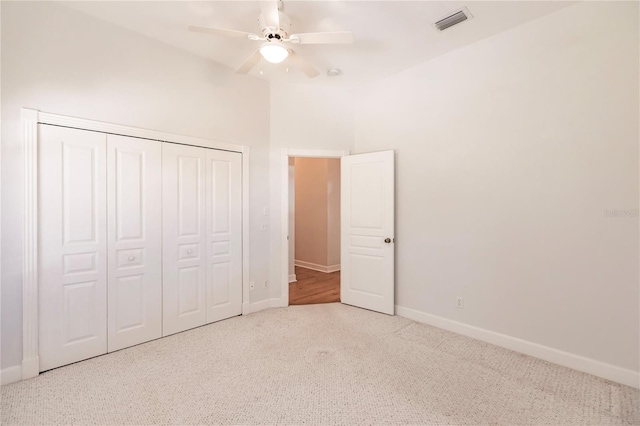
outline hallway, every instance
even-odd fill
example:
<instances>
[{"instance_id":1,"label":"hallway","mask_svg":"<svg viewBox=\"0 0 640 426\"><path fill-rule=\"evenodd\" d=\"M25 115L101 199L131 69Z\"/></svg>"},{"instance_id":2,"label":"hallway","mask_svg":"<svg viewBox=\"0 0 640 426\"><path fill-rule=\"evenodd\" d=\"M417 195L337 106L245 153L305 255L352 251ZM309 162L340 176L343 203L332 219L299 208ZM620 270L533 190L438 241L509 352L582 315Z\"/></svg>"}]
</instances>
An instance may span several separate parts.
<instances>
[{"instance_id":1,"label":"hallway","mask_svg":"<svg viewBox=\"0 0 640 426\"><path fill-rule=\"evenodd\" d=\"M289 305L296 305L314 304L340 302L340 271L329 273L325 273L301 267L295 267L297 281L289 284Z\"/></svg>"}]
</instances>

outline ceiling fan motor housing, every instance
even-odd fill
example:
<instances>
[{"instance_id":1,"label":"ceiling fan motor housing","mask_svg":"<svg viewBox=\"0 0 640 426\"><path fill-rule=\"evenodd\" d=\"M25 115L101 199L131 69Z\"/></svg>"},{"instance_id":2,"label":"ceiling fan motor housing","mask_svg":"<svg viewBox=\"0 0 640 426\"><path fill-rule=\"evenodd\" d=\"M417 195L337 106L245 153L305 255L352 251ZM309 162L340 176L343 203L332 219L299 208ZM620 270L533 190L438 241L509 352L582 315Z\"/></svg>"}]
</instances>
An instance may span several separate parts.
<instances>
[{"instance_id":1,"label":"ceiling fan motor housing","mask_svg":"<svg viewBox=\"0 0 640 426\"><path fill-rule=\"evenodd\" d=\"M262 34L267 40L278 39L287 39L290 33L291 23L289 16L282 12L278 10L279 18L279 28L275 29L266 25L263 14L261 13L258 18L259 25L262 30ZM275 37L277 34L280 38ZM269 37L270 34L273 37Z\"/></svg>"}]
</instances>

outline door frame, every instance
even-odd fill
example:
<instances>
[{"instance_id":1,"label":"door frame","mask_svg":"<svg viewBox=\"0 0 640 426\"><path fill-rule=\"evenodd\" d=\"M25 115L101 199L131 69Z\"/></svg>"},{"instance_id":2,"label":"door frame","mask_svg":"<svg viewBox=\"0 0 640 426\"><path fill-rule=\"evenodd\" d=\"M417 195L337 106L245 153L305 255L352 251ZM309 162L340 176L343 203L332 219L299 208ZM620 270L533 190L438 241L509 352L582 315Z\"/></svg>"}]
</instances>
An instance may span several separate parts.
<instances>
[{"instance_id":1,"label":"door frame","mask_svg":"<svg viewBox=\"0 0 640 426\"><path fill-rule=\"evenodd\" d=\"M288 271L289 265L289 242L288 238L289 230L289 158L294 157L317 158L339 158L350 155L350 151L332 150L300 149L290 148L282 148L281 159L282 159L281 176L281 186L282 190L281 199L281 277L281 285L280 306L284 307L289 306L289 275Z\"/></svg>"},{"instance_id":2,"label":"door frame","mask_svg":"<svg viewBox=\"0 0 640 426\"><path fill-rule=\"evenodd\" d=\"M22 287L23 295L23 358L21 366L21 379L28 379L39 375L39 327L38 312L39 308L38 271L38 124L46 124L138 138L242 153L242 159L242 315L249 304L249 239L250 235L249 218L249 164L250 150L248 146L192 137L92 120L49 113L27 108L21 108L21 117L23 152L23 162L22 166L23 182Z\"/></svg>"}]
</instances>

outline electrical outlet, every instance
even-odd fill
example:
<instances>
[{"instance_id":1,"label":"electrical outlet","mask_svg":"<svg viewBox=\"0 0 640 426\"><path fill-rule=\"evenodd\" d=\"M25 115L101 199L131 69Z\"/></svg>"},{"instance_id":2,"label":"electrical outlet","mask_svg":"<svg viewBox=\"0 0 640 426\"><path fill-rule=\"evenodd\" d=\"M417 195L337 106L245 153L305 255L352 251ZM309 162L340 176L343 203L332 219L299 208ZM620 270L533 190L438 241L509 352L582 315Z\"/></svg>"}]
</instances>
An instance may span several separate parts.
<instances>
[{"instance_id":1,"label":"electrical outlet","mask_svg":"<svg viewBox=\"0 0 640 426\"><path fill-rule=\"evenodd\" d=\"M269 222L265 222L267 221L263 222L262 222L260 226L260 229L263 231L269 230Z\"/></svg>"},{"instance_id":2,"label":"electrical outlet","mask_svg":"<svg viewBox=\"0 0 640 426\"><path fill-rule=\"evenodd\" d=\"M250 291L256 290L255 289L255 284L252 280L250 283Z\"/></svg>"},{"instance_id":3,"label":"electrical outlet","mask_svg":"<svg viewBox=\"0 0 640 426\"><path fill-rule=\"evenodd\" d=\"M456 307L461 309L464 308L464 298L462 297L457 297L456 300Z\"/></svg>"},{"instance_id":4,"label":"electrical outlet","mask_svg":"<svg viewBox=\"0 0 640 426\"><path fill-rule=\"evenodd\" d=\"M267 287L268 289L269 283L269 282L270 281L266 280L265 279L263 287L266 289Z\"/></svg>"},{"instance_id":5,"label":"electrical outlet","mask_svg":"<svg viewBox=\"0 0 640 426\"><path fill-rule=\"evenodd\" d=\"M264 216L268 216L270 212L269 209L269 207L264 207L263 210L263 214Z\"/></svg>"}]
</instances>

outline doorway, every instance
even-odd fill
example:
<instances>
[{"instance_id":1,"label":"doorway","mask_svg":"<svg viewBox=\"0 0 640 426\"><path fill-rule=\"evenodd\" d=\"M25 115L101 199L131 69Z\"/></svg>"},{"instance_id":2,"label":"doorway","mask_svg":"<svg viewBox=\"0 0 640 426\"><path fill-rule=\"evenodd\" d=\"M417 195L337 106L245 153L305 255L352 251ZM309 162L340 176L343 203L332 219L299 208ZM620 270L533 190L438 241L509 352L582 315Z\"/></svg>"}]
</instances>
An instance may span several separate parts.
<instances>
[{"instance_id":1,"label":"doorway","mask_svg":"<svg viewBox=\"0 0 640 426\"><path fill-rule=\"evenodd\" d=\"M288 255L284 266L286 273L286 291L288 304L296 305L340 302L340 158L344 152L329 153L323 152L318 155L311 151L304 152L289 152L285 158L287 167L287 196L285 200L287 208L287 235Z\"/></svg>"},{"instance_id":2,"label":"doorway","mask_svg":"<svg viewBox=\"0 0 640 426\"><path fill-rule=\"evenodd\" d=\"M393 315L394 311L395 227L395 154L392 150L352 155L347 151L307 150L295 150L283 148L281 167L282 196L281 201L282 238L281 243L281 289L280 306L289 306L289 294L290 264L294 266L290 274L295 274L295 219L290 219L290 204L294 209L292 216L295 218L295 203L290 203L290 188L289 157L340 158L340 273L340 302L359 307ZM290 235L289 222L294 223L293 235ZM293 259L290 263L290 243L294 245L292 252Z\"/></svg>"}]
</instances>

